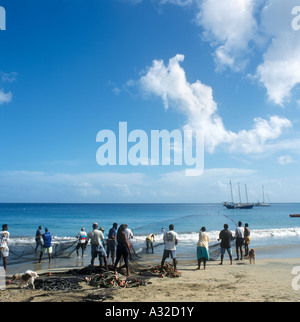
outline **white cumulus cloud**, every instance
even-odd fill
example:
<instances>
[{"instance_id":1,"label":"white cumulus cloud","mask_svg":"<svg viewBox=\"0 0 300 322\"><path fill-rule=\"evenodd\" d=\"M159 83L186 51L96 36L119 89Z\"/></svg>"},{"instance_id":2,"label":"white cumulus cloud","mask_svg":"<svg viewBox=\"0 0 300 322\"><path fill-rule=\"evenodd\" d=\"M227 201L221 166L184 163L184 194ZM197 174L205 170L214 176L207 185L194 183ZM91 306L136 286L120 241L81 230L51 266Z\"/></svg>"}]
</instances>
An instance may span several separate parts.
<instances>
[{"instance_id":1,"label":"white cumulus cloud","mask_svg":"<svg viewBox=\"0 0 300 322\"><path fill-rule=\"evenodd\" d=\"M292 27L292 21L295 16L292 15L292 9L298 2L294 0L269 0L266 6L264 7L261 15L262 19L262 31L270 38L270 43L263 55L263 61L257 68L256 75L259 81L266 89L269 100L278 105L283 105L291 99L292 91L300 82L300 32L295 31Z\"/></svg>"},{"instance_id":2,"label":"white cumulus cloud","mask_svg":"<svg viewBox=\"0 0 300 322\"><path fill-rule=\"evenodd\" d=\"M202 0L199 5L199 11L196 20L199 25L203 27L204 31L203 32L204 39L208 40L212 46L216 48L214 56L217 65L219 69L223 69L225 67L229 67L235 70L243 69L247 61L246 55L249 50L249 43L257 37L257 23L253 16L254 8L254 0Z\"/></svg>"},{"instance_id":3,"label":"white cumulus cloud","mask_svg":"<svg viewBox=\"0 0 300 322\"><path fill-rule=\"evenodd\" d=\"M152 65L140 81L142 89L146 92L159 97L162 99L166 110L171 106L181 113L186 117L185 129L202 130L205 136L205 142L206 148L209 152L213 152L217 146L222 146L233 152L238 151L244 153L260 153L264 151L265 146L268 141L277 139L283 132L283 130L292 126L291 122L288 119L277 116L272 116L267 120L258 117L254 119L254 124L252 130L240 130L238 134L226 129L221 118L218 113L217 105L213 97L213 91L211 87L204 84L198 80L194 83L189 83L186 77L184 69L179 65L184 59L183 55L178 54L170 60L166 66L162 60L154 60Z\"/></svg>"},{"instance_id":4,"label":"white cumulus cloud","mask_svg":"<svg viewBox=\"0 0 300 322\"><path fill-rule=\"evenodd\" d=\"M215 49L214 54L215 62L219 70L228 67L236 71L242 71L249 61L255 57L259 58L259 62L254 73L259 83L266 88L267 94L269 101L282 106L291 99L292 92L300 82L300 62L299 58L300 46L300 32L292 29L292 20L297 17L292 14L292 9L300 3L296 0L269 0L265 1L243 0L204 0L199 2L199 11L196 15L198 24L203 28L203 33L204 39L210 42L211 46Z\"/></svg>"},{"instance_id":5,"label":"white cumulus cloud","mask_svg":"<svg viewBox=\"0 0 300 322\"><path fill-rule=\"evenodd\" d=\"M291 27L295 18L294 25L299 25L299 12L293 13L293 8L299 6L299 0L193 0L161 0L160 4L168 3L181 6L194 5L191 10L195 10L195 21L202 30L202 39L209 42L214 51L213 56L218 72L228 68L232 70L242 72L252 61L254 68L253 73L258 81L266 90L269 101L281 106L290 101L294 90L300 83L300 61L299 57L300 47L300 31Z\"/></svg>"}]
</instances>

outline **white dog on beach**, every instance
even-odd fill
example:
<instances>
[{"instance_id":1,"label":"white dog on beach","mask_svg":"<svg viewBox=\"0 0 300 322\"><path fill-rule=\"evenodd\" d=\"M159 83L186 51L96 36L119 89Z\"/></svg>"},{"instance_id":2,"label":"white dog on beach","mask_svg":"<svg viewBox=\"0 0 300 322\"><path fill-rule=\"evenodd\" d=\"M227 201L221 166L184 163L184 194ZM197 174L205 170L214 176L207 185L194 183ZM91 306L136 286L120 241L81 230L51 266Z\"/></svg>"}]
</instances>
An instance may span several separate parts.
<instances>
[{"instance_id":1,"label":"white dog on beach","mask_svg":"<svg viewBox=\"0 0 300 322\"><path fill-rule=\"evenodd\" d=\"M25 283L27 287L30 283L31 284L33 289L35 289L34 282L35 279L39 277L39 276L36 272L29 270L28 270L24 273L18 274L14 274L12 280L19 280L20 282L19 286L20 288L23 283Z\"/></svg>"}]
</instances>

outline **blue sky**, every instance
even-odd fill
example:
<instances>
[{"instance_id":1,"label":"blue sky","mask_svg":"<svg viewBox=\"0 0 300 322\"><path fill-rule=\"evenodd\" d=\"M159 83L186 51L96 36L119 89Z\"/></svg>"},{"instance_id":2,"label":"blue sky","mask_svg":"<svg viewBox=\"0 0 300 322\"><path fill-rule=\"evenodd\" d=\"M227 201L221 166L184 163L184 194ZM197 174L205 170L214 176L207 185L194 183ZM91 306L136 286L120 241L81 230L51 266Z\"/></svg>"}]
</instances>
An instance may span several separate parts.
<instances>
[{"instance_id":1,"label":"blue sky","mask_svg":"<svg viewBox=\"0 0 300 322\"><path fill-rule=\"evenodd\" d=\"M234 195L237 199L237 182L248 187L249 202L261 199L261 187L264 186L272 202L298 202L300 178L299 168L300 134L299 116L300 106L300 30L292 29L292 9L299 4L294 0L283 1L279 0L147 0L49 0L39 1L1 0L0 5L6 10L6 30L0 30L0 202L220 202L230 199L229 180L233 181ZM100 166L96 160L96 152L100 145L96 140L97 133L104 129L113 130L117 135L119 122L127 122L129 131L140 129L150 135L151 130L202 130L205 136L204 172L201 176L185 177L185 166L130 166Z\"/></svg>"}]
</instances>

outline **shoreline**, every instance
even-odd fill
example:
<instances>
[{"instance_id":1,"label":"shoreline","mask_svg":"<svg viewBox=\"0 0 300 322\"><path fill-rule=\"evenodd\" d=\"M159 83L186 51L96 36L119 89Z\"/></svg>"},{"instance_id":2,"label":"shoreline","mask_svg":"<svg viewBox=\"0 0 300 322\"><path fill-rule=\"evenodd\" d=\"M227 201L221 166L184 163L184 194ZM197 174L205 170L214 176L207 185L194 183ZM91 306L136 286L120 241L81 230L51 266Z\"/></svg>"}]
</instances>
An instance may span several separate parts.
<instances>
[{"instance_id":1,"label":"shoreline","mask_svg":"<svg viewBox=\"0 0 300 322\"><path fill-rule=\"evenodd\" d=\"M75 250L71 257L62 257L52 258L51 262L49 265L47 255L44 255L41 263L38 263L39 252L36 253L34 261L30 261L8 265L7 274L9 276L18 273L24 272L29 269L35 271L47 271L51 272L63 268L73 269L82 268L89 265L91 260L90 251L89 247L85 252L84 257L81 256L77 257ZM300 258L300 245L283 245L281 246L270 246L256 247L256 259L279 259ZM148 262L154 265L158 265L160 263L163 251L163 247L155 250L155 254L145 254L139 255L137 261ZM196 266L197 259L196 258L196 246L195 249L195 254L177 254L178 261L194 261ZM235 257L235 247L232 248L233 260ZM100 264L96 258L95 265ZM107 263L111 264L111 259L109 258ZM217 262L220 260L218 259L210 262ZM0 258L0 266L2 266L2 261ZM224 258L228 258L227 253Z\"/></svg>"}]
</instances>

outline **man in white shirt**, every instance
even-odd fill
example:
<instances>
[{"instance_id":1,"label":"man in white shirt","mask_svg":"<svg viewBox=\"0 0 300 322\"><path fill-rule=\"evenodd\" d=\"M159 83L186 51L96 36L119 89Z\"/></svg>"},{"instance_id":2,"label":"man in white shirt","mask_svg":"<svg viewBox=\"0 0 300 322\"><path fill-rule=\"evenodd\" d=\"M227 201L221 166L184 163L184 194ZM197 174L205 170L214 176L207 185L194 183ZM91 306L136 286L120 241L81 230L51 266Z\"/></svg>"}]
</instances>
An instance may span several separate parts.
<instances>
[{"instance_id":1,"label":"man in white shirt","mask_svg":"<svg viewBox=\"0 0 300 322\"><path fill-rule=\"evenodd\" d=\"M124 231L125 234L129 243L131 244L130 238L131 240L134 236L130 228L129 229L127 224L123 224L127 227L126 228Z\"/></svg>"},{"instance_id":2,"label":"man in white shirt","mask_svg":"<svg viewBox=\"0 0 300 322\"><path fill-rule=\"evenodd\" d=\"M103 246L101 240L104 241L104 237L102 231L97 229L98 228L98 224L97 223L93 223L92 228L93 226L93 230L89 232L87 236L86 243L85 242L86 246L90 240L91 242L91 265L94 266L94 261L97 256L98 256L99 260L99 264L102 257L103 259L104 257L105 267L107 270L108 268L107 255Z\"/></svg>"},{"instance_id":3,"label":"man in white shirt","mask_svg":"<svg viewBox=\"0 0 300 322\"><path fill-rule=\"evenodd\" d=\"M124 231L125 234L127 238L130 248L130 250L132 249L132 245L131 240L134 236L130 228L129 229L127 224L124 224L126 228ZM131 261L132 260L132 256L130 251L129 256Z\"/></svg>"},{"instance_id":4,"label":"man in white shirt","mask_svg":"<svg viewBox=\"0 0 300 322\"><path fill-rule=\"evenodd\" d=\"M167 232L165 232L163 239L165 244L164 251L161 263L161 271L163 271L163 268L165 260L170 256L173 260L173 264L174 268L175 271L177 266L176 253L176 246L178 243L178 235L174 230L174 226L172 223L169 227L169 231Z\"/></svg>"},{"instance_id":5,"label":"man in white shirt","mask_svg":"<svg viewBox=\"0 0 300 322\"><path fill-rule=\"evenodd\" d=\"M236 243L236 250L237 258L235 260L243 259L242 247L244 242L244 228L242 227L242 223L240 220L238 223L238 228L237 226L235 231ZM239 255L239 250L240 252L240 258Z\"/></svg>"},{"instance_id":6,"label":"man in white shirt","mask_svg":"<svg viewBox=\"0 0 300 322\"><path fill-rule=\"evenodd\" d=\"M10 235L10 234L8 231L8 226L9 225L6 224L2 225L2 229L0 232L0 256L2 256L3 260L3 266L5 271L7 271L7 258L9 254L8 242Z\"/></svg>"}]
</instances>

